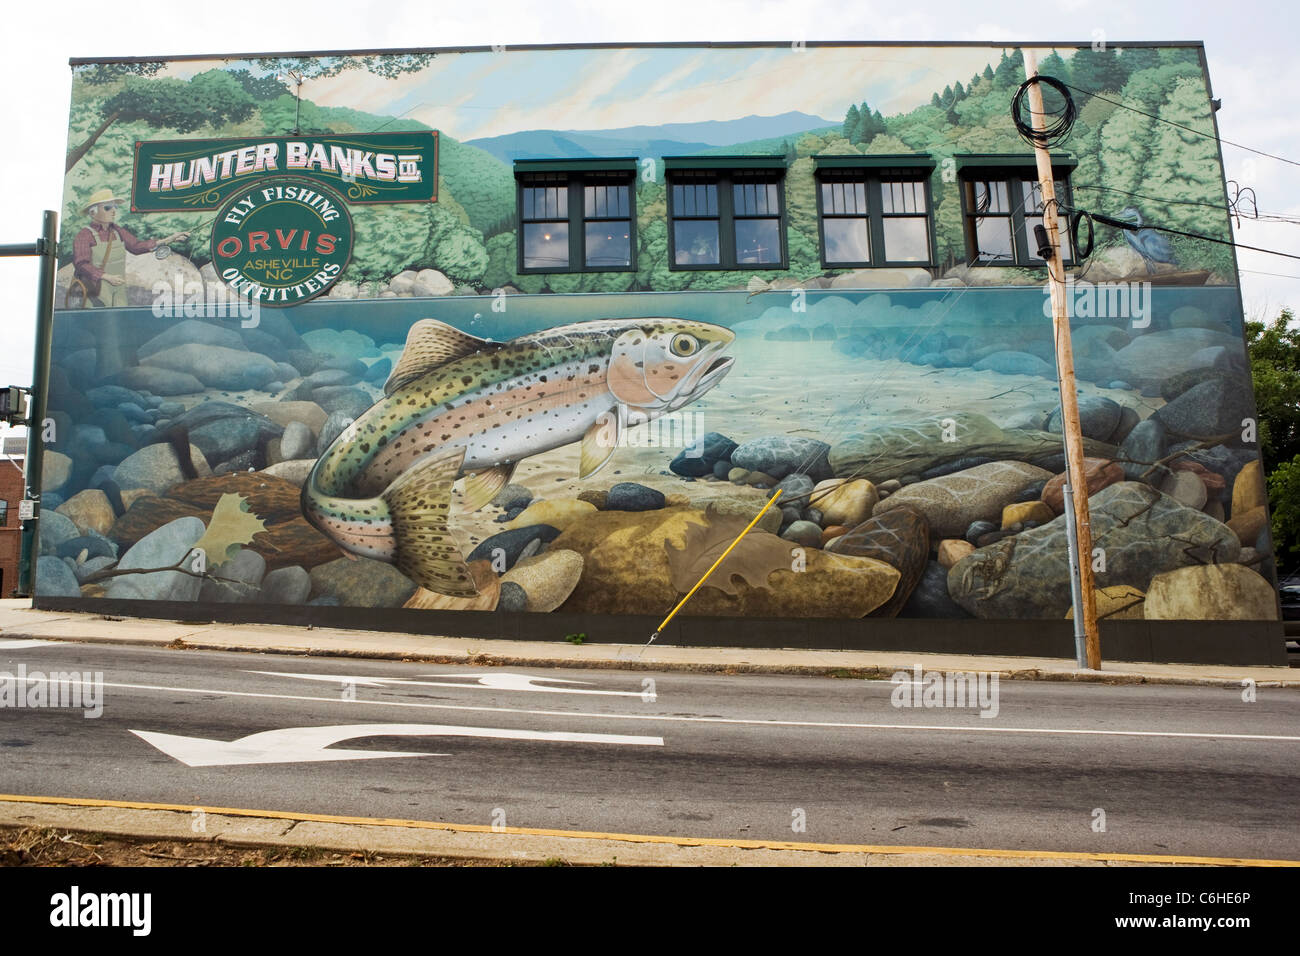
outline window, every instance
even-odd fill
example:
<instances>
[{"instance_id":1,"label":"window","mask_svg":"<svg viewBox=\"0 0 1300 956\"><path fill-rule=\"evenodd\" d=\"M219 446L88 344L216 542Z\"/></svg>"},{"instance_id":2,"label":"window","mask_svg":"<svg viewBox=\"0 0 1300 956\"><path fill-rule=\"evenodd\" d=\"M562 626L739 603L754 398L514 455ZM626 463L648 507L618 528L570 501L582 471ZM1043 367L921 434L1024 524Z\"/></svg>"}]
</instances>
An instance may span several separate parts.
<instances>
[{"instance_id":1,"label":"window","mask_svg":"<svg viewBox=\"0 0 1300 956\"><path fill-rule=\"evenodd\" d=\"M562 161L521 161L514 164L518 186L519 238L518 269L520 273L631 271L635 270L635 159L621 160Z\"/></svg>"},{"instance_id":2,"label":"window","mask_svg":"<svg viewBox=\"0 0 1300 956\"><path fill-rule=\"evenodd\" d=\"M783 199L784 158L771 157L666 157L668 193L670 268L676 270L787 269Z\"/></svg>"},{"instance_id":3,"label":"window","mask_svg":"<svg viewBox=\"0 0 1300 956\"><path fill-rule=\"evenodd\" d=\"M935 164L924 155L915 156L837 156L815 157L823 266L828 268L886 266L929 266L932 261L929 178Z\"/></svg>"},{"instance_id":4,"label":"window","mask_svg":"<svg viewBox=\"0 0 1300 956\"><path fill-rule=\"evenodd\" d=\"M1038 256L1034 227L1044 223L1042 196L1036 167L1031 158L1013 166L1006 163L1008 157L957 157L962 168L961 181L963 209L968 260L972 265L1041 266L1046 262ZM1053 166L1056 199L1067 205L1071 203L1068 178L1070 165ZM1057 212L1057 222L1062 244L1062 257L1067 264L1073 261L1073 250L1067 218Z\"/></svg>"},{"instance_id":5,"label":"window","mask_svg":"<svg viewBox=\"0 0 1300 956\"><path fill-rule=\"evenodd\" d=\"M0 500L0 527L7 527L7 521L8 505L7 501Z\"/></svg>"}]
</instances>

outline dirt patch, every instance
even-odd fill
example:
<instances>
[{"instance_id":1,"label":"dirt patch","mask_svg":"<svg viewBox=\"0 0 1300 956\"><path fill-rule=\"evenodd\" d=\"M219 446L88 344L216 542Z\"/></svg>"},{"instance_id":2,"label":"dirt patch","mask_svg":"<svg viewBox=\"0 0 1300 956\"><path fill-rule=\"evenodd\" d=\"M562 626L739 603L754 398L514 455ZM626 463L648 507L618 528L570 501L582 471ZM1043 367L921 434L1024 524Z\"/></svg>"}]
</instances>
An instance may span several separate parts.
<instances>
[{"instance_id":1,"label":"dirt patch","mask_svg":"<svg viewBox=\"0 0 1300 956\"><path fill-rule=\"evenodd\" d=\"M382 854L366 851L336 851L317 847L275 846L233 846L209 840L138 840L99 833L35 827L0 827L0 866L102 867L383 867L400 866L423 867L522 867L569 865L558 858L536 861L485 860L428 856Z\"/></svg>"}]
</instances>

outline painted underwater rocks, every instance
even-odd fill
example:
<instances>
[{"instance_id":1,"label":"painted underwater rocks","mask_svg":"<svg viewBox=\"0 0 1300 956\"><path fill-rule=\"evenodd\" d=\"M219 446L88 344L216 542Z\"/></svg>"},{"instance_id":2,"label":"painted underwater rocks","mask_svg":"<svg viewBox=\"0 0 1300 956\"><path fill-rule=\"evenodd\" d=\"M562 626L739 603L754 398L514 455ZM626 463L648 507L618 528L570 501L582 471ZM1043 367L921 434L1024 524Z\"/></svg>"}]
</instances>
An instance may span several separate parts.
<instances>
[{"instance_id":1,"label":"painted underwater rocks","mask_svg":"<svg viewBox=\"0 0 1300 956\"><path fill-rule=\"evenodd\" d=\"M553 542L550 549L574 551L584 558L584 570L576 588L559 610L570 613L645 614L670 608L688 591L757 513L728 515L681 505L650 512L601 512L571 526ZM897 588L900 572L881 561L805 548L758 529L750 532L693 597L688 612L693 615L827 618L863 617L888 600Z\"/></svg>"},{"instance_id":2,"label":"painted underwater rocks","mask_svg":"<svg viewBox=\"0 0 1300 956\"><path fill-rule=\"evenodd\" d=\"M973 458L1029 462L1050 461L1062 454L1061 435L1027 429L1003 429L981 413L958 411L879 427L868 432L850 435L833 446L829 454L829 463L837 477L866 478L877 484L889 479L921 474L947 464ZM1114 453L1113 446L1085 438L1085 451L1096 456L1107 456Z\"/></svg>"},{"instance_id":3,"label":"painted underwater rocks","mask_svg":"<svg viewBox=\"0 0 1300 956\"><path fill-rule=\"evenodd\" d=\"M997 461L929 480L908 485L875 506L875 514L885 513L896 508L909 507L925 515L932 533L943 538L961 538L974 521L1001 521L1004 507L1013 502L1016 495L1026 484L1050 478L1050 472L1027 463L1015 461Z\"/></svg>"},{"instance_id":4,"label":"painted underwater rocks","mask_svg":"<svg viewBox=\"0 0 1300 956\"><path fill-rule=\"evenodd\" d=\"M900 577L896 590L889 600L869 613L874 617L893 617L898 615L921 579L926 567L930 549L929 525L924 515L908 507L898 507L873 517L847 532L828 545L827 550L834 553L880 560L899 571Z\"/></svg>"},{"instance_id":5,"label":"painted underwater rocks","mask_svg":"<svg viewBox=\"0 0 1300 956\"><path fill-rule=\"evenodd\" d=\"M1190 509L1147 485L1127 480L1104 488L1090 499L1093 546L1104 551L1107 570L1096 574L1097 587L1125 584L1147 592L1154 576L1197 563L1235 563L1242 547L1230 529L1204 513ZM1070 603L1070 579L1067 563L1065 518L1059 517L1049 523L981 548L955 564L948 573L948 590L954 600L975 616L985 618L1058 617Z\"/></svg>"},{"instance_id":6,"label":"painted underwater rocks","mask_svg":"<svg viewBox=\"0 0 1300 956\"><path fill-rule=\"evenodd\" d=\"M673 319L605 320L558 327L497 344L427 318L411 327L402 356L385 386L385 397L345 429L321 457L303 487L302 507L309 521L351 553L393 564L426 589L451 596L472 597L477 591L448 523L453 482L466 474L465 506L471 513L489 502L509 481L521 459L580 441L580 476L585 478L606 464L618 446L624 415L647 421L683 407L709 391L730 371L733 360L722 353L735 337L724 327Z\"/></svg>"}]
</instances>

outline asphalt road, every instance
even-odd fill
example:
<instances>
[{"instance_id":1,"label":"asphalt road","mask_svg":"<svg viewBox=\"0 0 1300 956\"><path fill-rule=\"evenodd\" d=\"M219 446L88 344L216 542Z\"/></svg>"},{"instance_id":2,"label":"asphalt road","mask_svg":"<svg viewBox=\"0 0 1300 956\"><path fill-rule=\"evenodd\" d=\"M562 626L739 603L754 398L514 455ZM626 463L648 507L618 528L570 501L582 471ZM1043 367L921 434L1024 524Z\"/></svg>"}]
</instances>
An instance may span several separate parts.
<instances>
[{"instance_id":1,"label":"asphalt road","mask_svg":"<svg viewBox=\"0 0 1300 956\"><path fill-rule=\"evenodd\" d=\"M103 713L94 720L71 708L0 707L0 792L590 831L818 842L1300 859L1300 691L1262 688L1251 703L1235 688L1001 681L996 718L980 717L977 707L896 708L890 682L803 677L602 670L502 669L58 643L0 641L0 681L25 667L29 680L55 672L104 675ZM347 683L348 677L383 678L387 683Z\"/></svg>"}]
</instances>

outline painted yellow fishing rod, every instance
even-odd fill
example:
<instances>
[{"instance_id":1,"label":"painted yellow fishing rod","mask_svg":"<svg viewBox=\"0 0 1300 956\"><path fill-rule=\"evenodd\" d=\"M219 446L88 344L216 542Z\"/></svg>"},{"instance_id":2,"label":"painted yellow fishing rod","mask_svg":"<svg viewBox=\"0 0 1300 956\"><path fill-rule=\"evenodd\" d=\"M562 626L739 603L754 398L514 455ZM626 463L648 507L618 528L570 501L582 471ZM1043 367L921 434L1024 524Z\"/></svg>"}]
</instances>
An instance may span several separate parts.
<instances>
[{"instance_id":1,"label":"painted yellow fishing rod","mask_svg":"<svg viewBox=\"0 0 1300 956\"><path fill-rule=\"evenodd\" d=\"M713 564L667 616L651 636L647 646L655 640L678 612L705 582L708 578L779 497L782 493L782 489L778 489L775 493L766 503L750 523Z\"/></svg>"}]
</instances>

